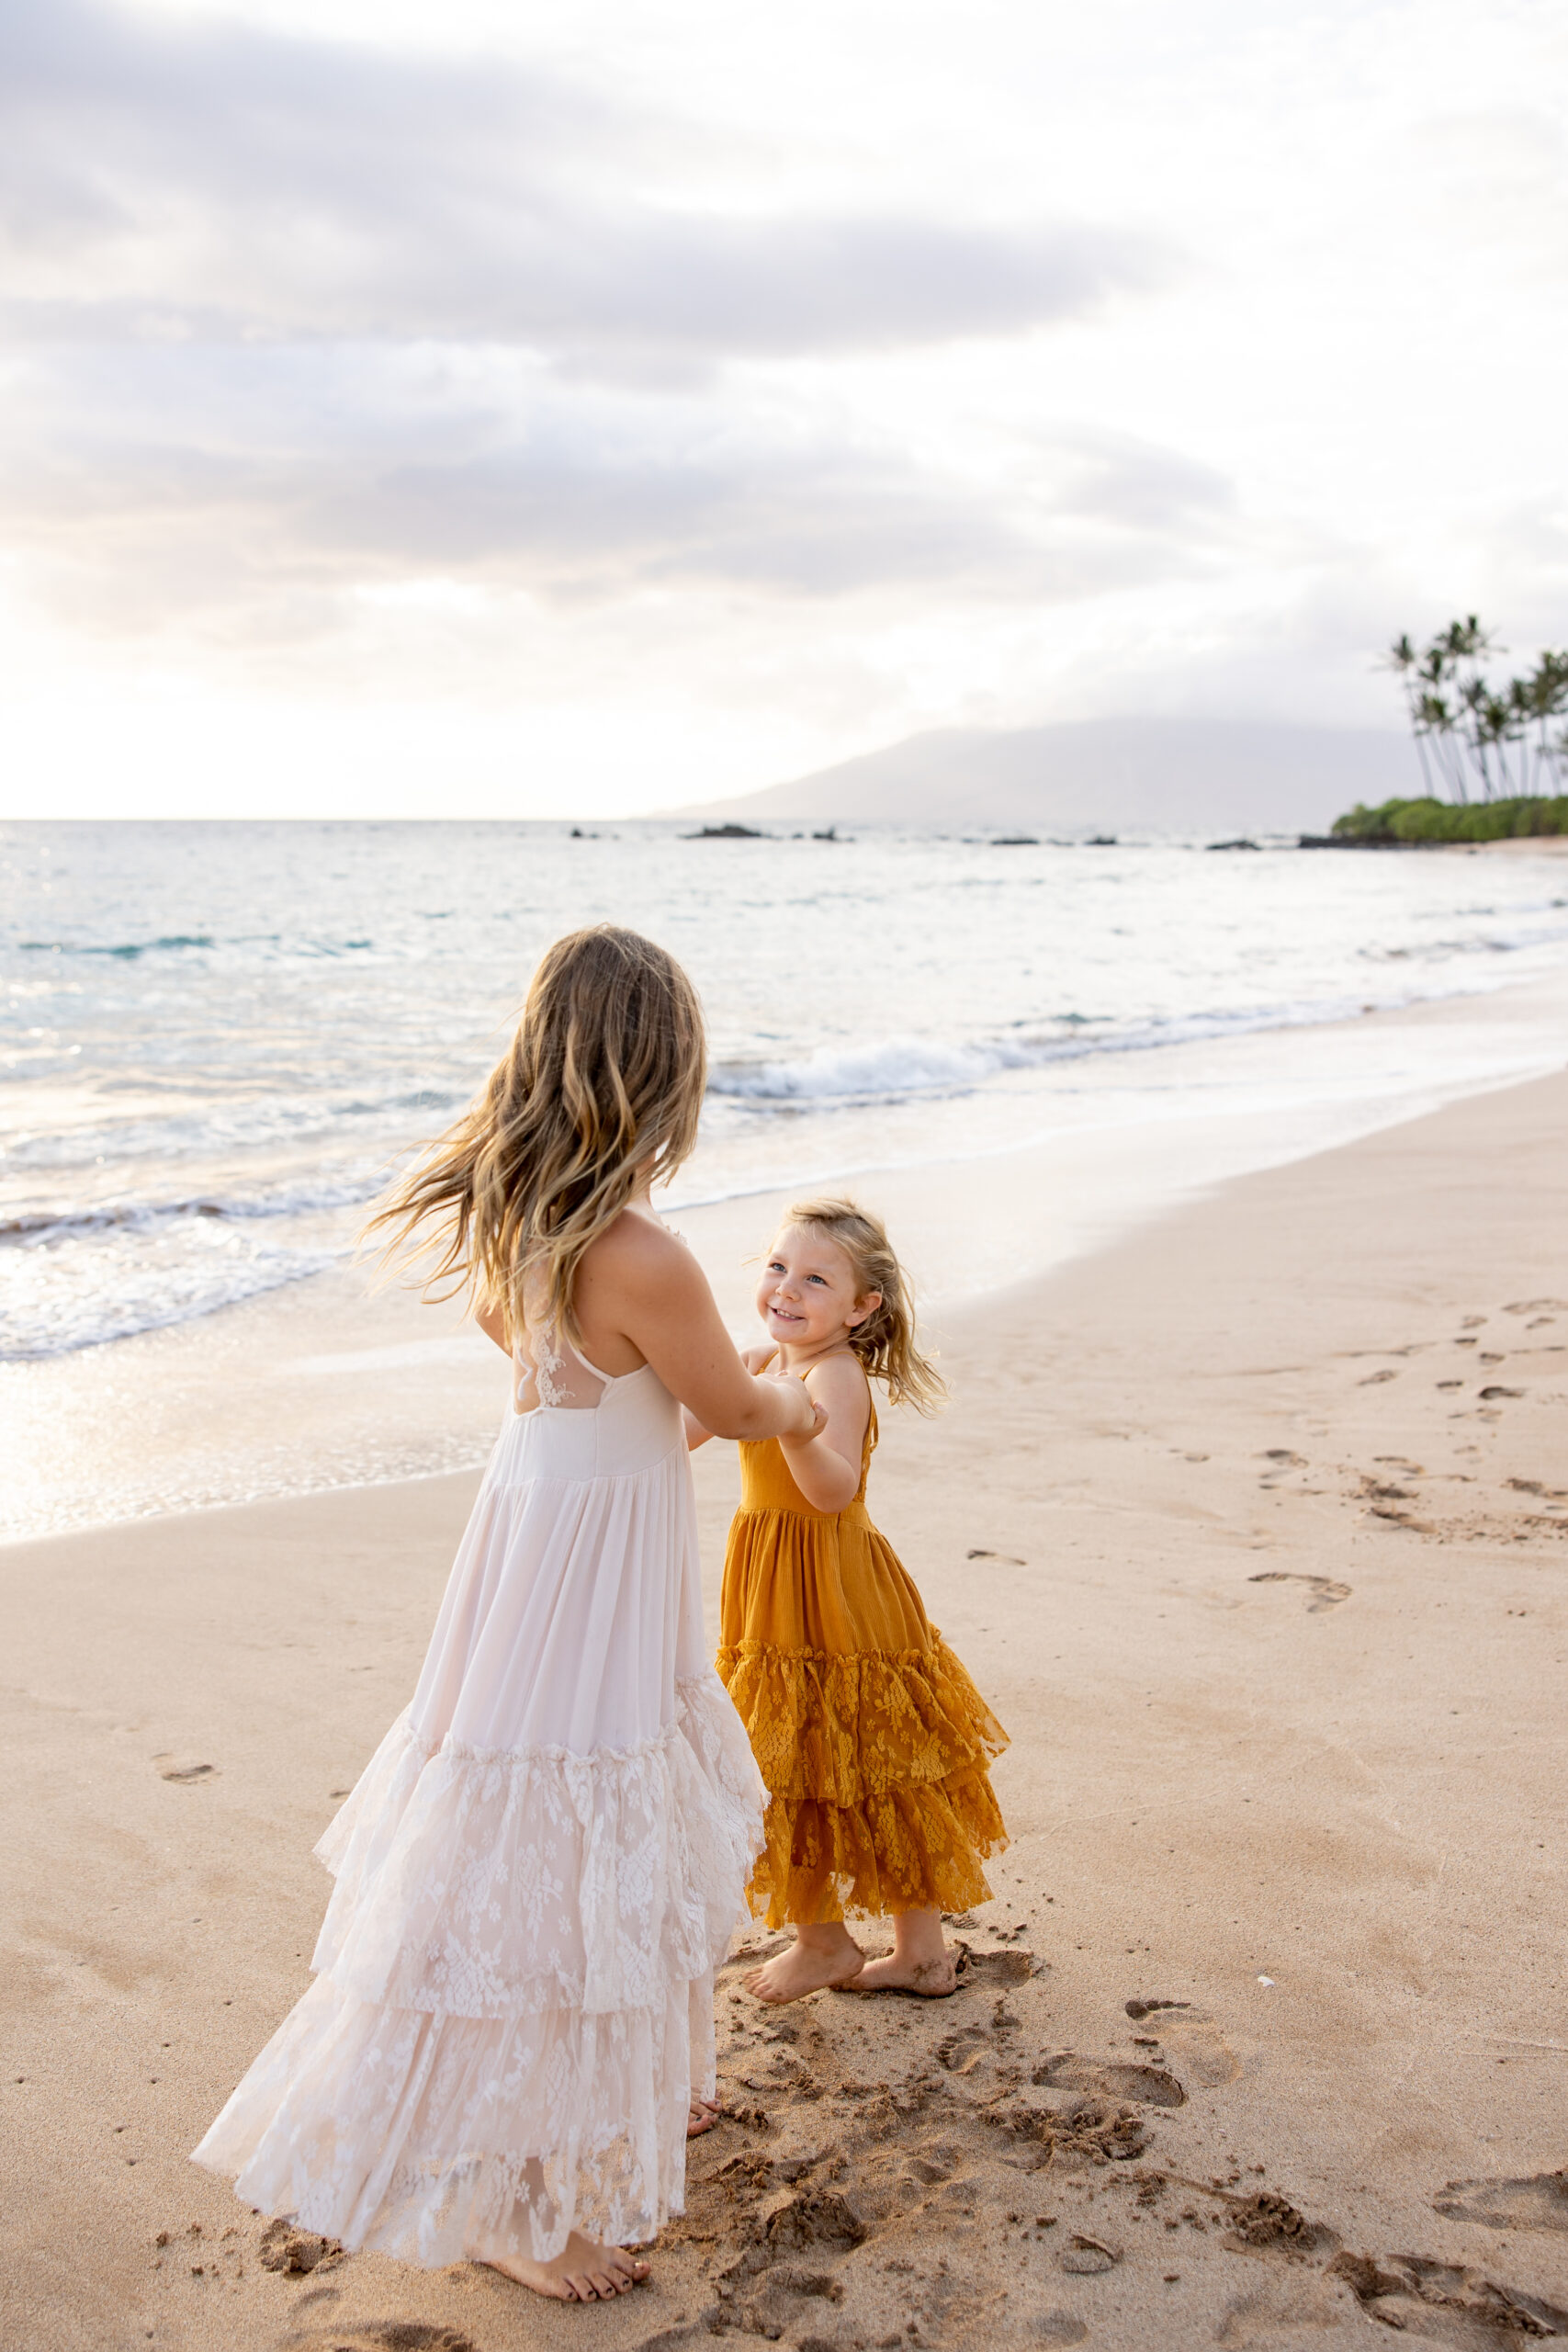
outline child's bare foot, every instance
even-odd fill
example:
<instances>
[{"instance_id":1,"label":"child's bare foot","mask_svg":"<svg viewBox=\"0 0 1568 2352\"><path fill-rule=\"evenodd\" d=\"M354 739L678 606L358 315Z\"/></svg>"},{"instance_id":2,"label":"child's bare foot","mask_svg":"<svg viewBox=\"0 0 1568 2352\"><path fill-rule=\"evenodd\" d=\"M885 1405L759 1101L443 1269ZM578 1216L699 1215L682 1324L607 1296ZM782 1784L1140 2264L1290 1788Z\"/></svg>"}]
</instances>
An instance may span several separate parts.
<instances>
[{"instance_id":1,"label":"child's bare foot","mask_svg":"<svg viewBox=\"0 0 1568 2352\"><path fill-rule=\"evenodd\" d=\"M895 1918L895 1939L893 1952L868 1961L852 1985L856 1993L895 1992L914 1994L926 1998L942 1998L957 1990L956 1965L942 1938L941 1915L935 1909L901 1913Z\"/></svg>"},{"instance_id":2,"label":"child's bare foot","mask_svg":"<svg viewBox=\"0 0 1568 2352\"><path fill-rule=\"evenodd\" d=\"M720 2117L722 2110L716 2102L694 2097L690 2102L686 2135L688 2139L699 2136L714 2128Z\"/></svg>"},{"instance_id":3,"label":"child's bare foot","mask_svg":"<svg viewBox=\"0 0 1568 2352\"><path fill-rule=\"evenodd\" d=\"M863 1966L863 1953L840 1922L825 1926L797 1929L795 1941L786 1950L744 1978L745 1988L764 2004L784 2004L821 1989L843 1984L857 1977Z\"/></svg>"},{"instance_id":4,"label":"child's bare foot","mask_svg":"<svg viewBox=\"0 0 1568 2352\"><path fill-rule=\"evenodd\" d=\"M942 1998L956 1991L956 1967L952 1956L944 1952L940 1959L911 1961L896 1951L868 1961L850 1988L858 1993L896 1991L914 1994L930 1998Z\"/></svg>"},{"instance_id":5,"label":"child's bare foot","mask_svg":"<svg viewBox=\"0 0 1568 2352\"><path fill-rule=\"evenodd\" d=\"M546 2264L512 2256L488 2257L489 2266L546 2298L588 2302L625 2293L649 2276L649 2265L626 2249L598 2244L574 2232L560 2255Z\"/></svg>"}]
</instances>

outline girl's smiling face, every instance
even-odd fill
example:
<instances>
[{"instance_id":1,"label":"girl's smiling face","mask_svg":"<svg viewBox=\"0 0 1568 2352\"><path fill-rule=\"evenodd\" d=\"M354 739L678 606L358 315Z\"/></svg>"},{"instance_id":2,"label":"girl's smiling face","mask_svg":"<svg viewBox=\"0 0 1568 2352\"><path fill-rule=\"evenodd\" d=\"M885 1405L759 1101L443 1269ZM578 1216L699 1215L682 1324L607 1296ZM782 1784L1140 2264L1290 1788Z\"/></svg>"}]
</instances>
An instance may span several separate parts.
<instances>
[{"instance_id":1,"label":"girl's smiling face","mask_svg":"<svg viewBox=\"0 0 1568 2352\"><path fill-rule=\"evenodd\" d=\"M798 1350L819 1351L840 1343L880 1302L880 1293L858 1293L855 1269L847 1252L828 1237L809 1227L790 1225L781 1229L767 1256L756 1295L757 1308L773 1341Z\"/></svg>"}]
</instances>

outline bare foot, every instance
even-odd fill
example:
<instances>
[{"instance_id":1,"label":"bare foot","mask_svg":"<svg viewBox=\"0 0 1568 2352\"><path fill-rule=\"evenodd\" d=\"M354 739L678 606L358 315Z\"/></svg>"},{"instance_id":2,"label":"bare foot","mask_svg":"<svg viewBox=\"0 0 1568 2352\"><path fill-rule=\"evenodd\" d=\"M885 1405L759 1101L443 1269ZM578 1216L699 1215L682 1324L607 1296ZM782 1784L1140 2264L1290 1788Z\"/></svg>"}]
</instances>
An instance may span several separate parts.
<instances>
[{"instance_id":1,"label":"bare foot","mask_svg":"<svg viewBox=\"0 0 1568 2352\"><path fill-rule=\"evenodd\" d=\"M626 2249L598 2244L574 2232L560 2255L548 2263L536 2263L514 2256L488 2257L488 2266L546 2298L588 2302L625 2293L649 2276L649 2265Z\"/></svg>"},{"instance_id":2,"label":"bare foot","mask_svg":"<svg viewBox=\"0 0 1568 2352\"><path fill-rule=\"evenodd\" d=\"M941 1958L912 1960L896 1951L868 1961L848 1988L857 1993L898 1992L914 1994L928 1998L942 1998L956 1991L956 1965L951 1954L943 1952Z\"/></svg>"},{"instance_id":3,"label":"bare foot","mask_svg":"<svg viewBox=\"0 0 1568 2352\"><path fill-rule=\"evenodd\" d=\"M743 1979L745 1988L761 2002L775 2005L793 2001L818 1990L846 1984L858 1976L863 1965L863 1954L846 1930L840 1929L839 1938L820 1942L799 1940Z\"/></svg>"},{"instance_id":4,"label":"bare foot","mask_svg":"<svg viewBox=\"0 0 1568 2352\"><path fill-rule=\"evenodd\" d=\"M716 2102L694 2097L690 2102L686 2135L688 2139L699 2136L713 2129L720 2118L722 2110Z\"/></svg>"}]
</instances>

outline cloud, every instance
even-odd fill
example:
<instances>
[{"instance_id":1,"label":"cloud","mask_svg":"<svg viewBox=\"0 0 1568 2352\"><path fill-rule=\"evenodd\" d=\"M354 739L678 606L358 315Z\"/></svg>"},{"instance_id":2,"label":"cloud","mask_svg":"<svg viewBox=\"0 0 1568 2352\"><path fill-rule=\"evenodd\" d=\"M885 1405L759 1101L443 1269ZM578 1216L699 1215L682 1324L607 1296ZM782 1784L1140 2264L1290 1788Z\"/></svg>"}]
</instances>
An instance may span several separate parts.
<instances>
[{"instance_id":1,"label":"cloud","mask_svg":"<svg viewBox=\"0 0 1568 2352\"><path fill-rule=\"evenodd\" d=\"M0 526L53 606L116 632L189 625L228 630L243 612L270 633L264 608L412 578L465 579L559 601L602 601L653 589L718 586L796 599L855 596L1060 600L1179 571L1231 526L1229 484L1176 453L1100 431L1038 435L1025 483L968 479L854 425L803 421L786 401L765 413L707 393L569 388L536 360L394 353L377 348L155 348L38 354L14 368L7 426L0 443Z\"/></svg>"},{"instance_id":2,"label":"cloud","mask_svg":"<svg viewBox=\"0 0 1568 2352\"><path fill-rule=\"evenodd\" d=\"M885 213L721 214L644 191L678 176L672 126L615 108L590 90L509 62L412 58L230 26L156 24L83 0L11 0L0 16L0 242L10 288L0 323L11 339L410 339L525 345L588 370L925 345L965 337L1008 335L1092 312L1116 294L1151 290L1175 275L1175 255L1147 237L1072 221L987 226Z\"/></svg>"},{"instance_id":3,"label":"cloud","mask_svg":"<svg viewBox=\"0 0 1568 2352\"><path fill-rule=\"evenodd\" d=\"M1089 518L1132 531L1158 535L1206 529L1235 510L1235 487L1227 476L1175 450L1126 435L1089 428L1066 429L1053 437L1063 479L1051 502L1056 514Z\"/></svg>"}]
</instances>

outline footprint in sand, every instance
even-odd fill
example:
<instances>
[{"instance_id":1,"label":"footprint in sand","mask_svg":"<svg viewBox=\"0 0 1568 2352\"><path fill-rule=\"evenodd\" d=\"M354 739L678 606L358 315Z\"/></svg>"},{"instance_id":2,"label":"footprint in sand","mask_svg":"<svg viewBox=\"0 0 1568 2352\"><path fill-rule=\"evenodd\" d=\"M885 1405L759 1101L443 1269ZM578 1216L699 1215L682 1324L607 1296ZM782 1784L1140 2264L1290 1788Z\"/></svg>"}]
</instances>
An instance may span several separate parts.
<instances>
[{"instance_id":1,"label":"footprint in sand","mask_svg":"<svg viewBox=\"0 0 1568 2352\"><path fill-rule=\"evenodd\" d=\"M857 2342L888 2352L981 2352L1005 2335L1018 2352L1097 2337L1089 2308L1144 2267L1153 2234L1147 2211L1167 2180L1132 2168L1163 2132L1180 2139L1179 2109L1198 2081L1230 2080L1239 2070L1206 2015L1149 1998L1134 2005L1148 2021L1146 2051L1115 2041L1089 2053L1051 2050L1047 1985L1032 1954L1014 1946L969 1951L959 1998L948 2004L867 2003L827 1996L785 2022L812 2036L813 2081L769 2087L767 2118L741 2116L731 2098L719 2131L692 2146L686 2210L660 2242L670 2327L649 2343L640 2325L626 2339L645 2352L695 2352L711 2332L758 2335L804 2352L847 2352ZM720 2064L725 2081L765 2061L759 2036L730 2022ZM1182 2031L1197 2063L1168 2062L1164 2043ZM1082 2188L1119 2201L1069 2211L1066 2199ZM1225 2197L1227 2213L1239 2229L1247 2199ZM1065 2308L1069 2288L1083 2294L1086 2319ZM1261 2277L1269 2258L1243 2241Z\"/></svg>"},{"instance_id":2,"label":"footprint in sand","mask_svg":"<svg viewBox=\"0 0 1568 2352\"><path fill-rule=\"evenodd\" d=\"M1179 2080L1164 2067L1145 2062L1091 2061L1068 2051L1058 2053L1031 2074L1033 2086L1096 2095L1120 2100L1132 2100L1169 2109L1185 2104L1186 2095Z\"/></svg>"},{"instance_id":3,"label":"footprint in sand","mask_svg":"<svg viewBox=\"0 0 1568 2352\"><path fill-rule=\"evenodd\" d=\"M324 2262L342 2257L343 2248L339 2242L300 2228L284 2219L271 2221L261 2234L258 2249L259 2261L265 2269L288 2275L305 2275L313 2272Z\"/></svg>"},{"instance_id":4,"label":"footprint in sand","mask_svg":"<svg viewBox=\"0 0 1568 2352\"><path fill-rule=\"evenodd\" d=\"M165 1753L152 1758L162 1779L174 1783L192 1783L217 1776L217 1768L205 1761L185 1761L170 1757Z\"/></svg>"},{"instance_id":5,"label":"footprint in sand","mask_svg":"<svg viewBox=\"0 0 1568 2352\"><path fill-rule=\"evenodd\" d=\"M1306 1613L1321 1613L1352 1596L1352 1588L1342 1582L1322 1576L1303 1572L1265 1571L1255 1573L1247 1578L1252 1583L1300 1582L1312 1588L1314 1598L1308 1601Z\"/></svg>"},{"instance_id":6,"label":"footprint in sand","mask_svg":"<svg viewBox=\"0 0 1568 2352\"><path fill-rule=\"evenodd\" d=\"M1338 2327L1347 2315L1344 2302L1313 2278L1270 2278L1240 2296L1226 2312L1213 2340L1230 2352L1241 2352L1241 2347L1294 2347L1321 2331Z\"/></svg>"},{"instance_id":7,"label":"footprint in sand","mask_svg":"<svg viewBox=\"0 0 1568 2352\"><path fill-rule=\"evenodd\" d=\"M992 1560L1004 1565L1024 1566L1028 1563L1021 1557L989 1549L972 1547L965 1552L966 1560Z\"/></svg>"},{"instance_id":8,"label":"footprint in sand","mask_svg":"<svg viewBox=\"0 0 1568 2352\"><path fill-rule=\"evenodd\" d=\"M1220 2088L1236 2080L1241 2073L1241 2064L1209 2014L1190 2003L1134 1997L1125 2002L1125 2013L1136 2021L1147 2020L1155 2025L1160 2041L1191 2086L1200 2088Z\"/></svg>"},{"instance_id":9,"label":"footprint in sand","mask_svg":"<svg viewBox=\"0 0 1568 2352\"><path fill-rule=\"evenodd\" d=\"M939 2064L948 2072L960 2075L969 2075L987 2056L992 2048L992 2037L979 2027L969 2027L948 2035L937 2045L936 2055Z\"/></svg>"},{"instance_id":10,"label":"footprint in sand","mask_svg":"<svg viewBox=\"0 0 1568 2352\"><path fill-rule=\"evenodd\" d=\"M1521 2228L1568 2233L1568 2169L1520 2178L1484 2179L1450 2182L1433 2200L1435 2210L1445 2216L1473 2221L1494 2228Z\"/></svg>"},{"instance_id":11,"label":"footprint in sand","mask_svg":"<svg viewBox=\"0 0 1568 2352\"><path fill-rule=\"evenodd\" d=\"M1345 2278L1367 2314L1388 2327L1419 2339L1461 2347L1461 2352L1492 2352L1492 2348L1517 2346L1521 2340L1568 2334L1568 2313L1541 2299L1501 2285L1474 2268L1409 2256L1380 2258L1347 2252L1337 2256L1326 2274Z\"/></svg>"},{"instance_id":12,"label":"footprint in sand","mask_svg":"<svg viewBox=\"0 0 1568 2352\"><path fill-rule=\"evenodd\" d=\"M1066 2346L1082 2344L1088 2338L1089 2331L1086 2324L1074 2315L1064 2311L1053 2311L1042 2314L1035 2320L1030 2332L1035 2340L1047 2345Z\"/></svg>"},{"instance_id":13,"label":"footprint in sand","mask_svg":"<svg viewBox=\"0 0 1568 2352\"><path fill-rule=\"evenodd\" d=\"M1481 1400L1484 1402L1509 1399L1519 1399L1526 1392L1517 1388L1493 1384L1482 1387L1479 1393Z\"/></svg>"},{"instance_id":14,"label":"footprint in sand","mask_svg":"<svg viewBox=\"0 0 1568 2352\"><path fill-rule=\"evenodd\" d=\"M301 2335L291 2334L288 2339L292 2352L480 2352L471 2336L454 2326L404 2320L391 2319L330 2324L325 2329Z\"/></svg>"},{"instance_id":15,"label":"footprint in sand","mask_svg":"<svg viewBox=\"0 0 1568 2352\"><path fill-rule=\"evenodd\" d=\"M976 1951L960 1938L956 1946L955 1974L958 1994L975 1990L1002 1991L1027 1982L1041 1972L1043 1965L1032 1952L1025 1951ZM1013 1936L1028 1926L1021 1924L997 1932Z\"/></svg>"},{"instance_id":16,"label":"footprint in sand","mask_svg":"<svg viewBox=\"0 0 1568 2352\"><path fill-rule=\"evenodd\" d=\"M1425 1534L1435 1532L1430 1524L1413 1518L1404 1506L1420 1498L1411 1490L1389 1479L1362 1473L1354 1498L1365 1506L1370 1516L1385 1523ZM1416 1470L1406 1470L1405 1475L1421 1475Z\"/></svg>"},{"instance_id":17,"label":"footprint in sand","mask_svg":"<svg viewBox=\"0 0 1568 2352\"><path fill-rule=\"evenodd\" d=\"M1272 2249L1293 2253L1308 2252L1324 2241L1337 2245L1337 2236L1309 2222L1288 2199L1273 2191L1262 2190L1230 2205L1230 2229L1223 2243L1235 2249Z\"/></svg>"}]
</instances>

